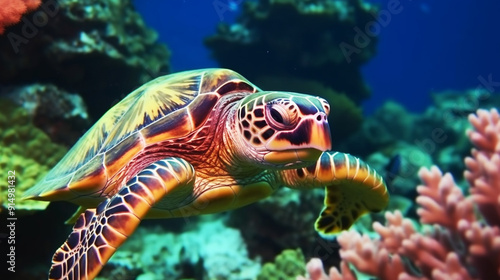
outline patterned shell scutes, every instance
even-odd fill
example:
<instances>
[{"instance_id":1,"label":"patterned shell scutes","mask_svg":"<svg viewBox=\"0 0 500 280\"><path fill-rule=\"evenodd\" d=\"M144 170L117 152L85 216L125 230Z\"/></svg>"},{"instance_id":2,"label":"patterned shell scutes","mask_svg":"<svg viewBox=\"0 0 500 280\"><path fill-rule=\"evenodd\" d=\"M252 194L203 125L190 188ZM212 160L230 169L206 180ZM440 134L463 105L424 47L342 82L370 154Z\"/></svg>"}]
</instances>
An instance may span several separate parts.
<instances>
[{"instance_id":1,"label":"patterned shell scutes","mask_svg":"<svg viewBox=\"0 0 500 280\"><path fill-rule=\"evenodd\" d=\"M236 72L225 69L205 69L182 72L159 77L143 85L131 93L108 111L103 116L75 145L65 156L49 173L44 180L34 187L33 193L38 193L61 187L70 179L65 177L71 176L83 166L99 155L105 153L122 142L134 133L145 128L149 130L157 130L154 123L165 123L175 116L178 111L188 106L203 106L206 100L217 100L222 94L237 90L243 89L255 92L260 90ZM194 120L191 130L186 132L185 134L197 129L202 123ZM192 119L204 119L208 116L192 115ZM238 83L240 88L233 88L235 79L245 83ZM193 112L204 112L201 114L209 114L211 110L195 110ZM205 98L206 94L212 94L211 98ZM204 98L199 98L202 94ZM212 107L215 102L211 102Z\"/></svg>"}]
</instances>

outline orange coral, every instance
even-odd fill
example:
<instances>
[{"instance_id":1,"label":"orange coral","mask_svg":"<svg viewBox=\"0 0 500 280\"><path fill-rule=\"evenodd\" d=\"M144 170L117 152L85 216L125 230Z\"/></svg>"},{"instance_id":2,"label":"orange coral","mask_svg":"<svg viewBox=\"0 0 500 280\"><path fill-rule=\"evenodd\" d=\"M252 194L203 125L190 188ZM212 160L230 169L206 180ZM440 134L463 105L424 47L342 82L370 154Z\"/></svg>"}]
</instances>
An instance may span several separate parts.
<instances>
[{"instance_id":1,"label":"orange coral","mask_svg":"<svg viewBox=\"0 0 500 280\"><path fill-rule=\"evenodd\" d=\"M2 7L0 10L0 34L3 34L5 30L5 27L18 23L21 19L22 15L27 12L36 9L41 4L41 0L0 0L0 7Z\"/></svg>"}]
</instances>

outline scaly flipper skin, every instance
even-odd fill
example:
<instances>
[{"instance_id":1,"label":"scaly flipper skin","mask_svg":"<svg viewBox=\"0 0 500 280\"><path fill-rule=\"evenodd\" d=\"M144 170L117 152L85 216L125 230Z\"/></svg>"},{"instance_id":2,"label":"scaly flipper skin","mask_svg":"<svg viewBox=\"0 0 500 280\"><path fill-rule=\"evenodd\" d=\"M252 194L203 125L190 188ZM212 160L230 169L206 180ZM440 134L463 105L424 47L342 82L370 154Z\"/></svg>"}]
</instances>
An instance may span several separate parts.
<instances>
[{"instance_id":1,"label":"scaly flipper skin","mask_svg":"<svg viewBox=\"0 0 500 280\"><path fill-rule=\"evenodd\" d=\"M66 242L54 253L53 262L49 275L49 279L91 279L95 278L103 266L117 249L135 230L141 220L156 202L175 189L194 185L194 169L187 161L177 158L168 158L152 164L130 180L116 195L103 201L96 209L88 210L80 216Z\"/></svg>"},{"instance_id":2,"label":"scaly flipper skin","mask_svg":"<svg viewBox=\"0 0 500 280\"><path fill-rule=\"evenodd\" d=\"M310 188L325 187L325 192L324 207L316 222L315 227L318 232L322 234L333 234L349 228L361 215L370 211L379 212L387 206L389 199L387 188L381 176L373 169L360 159L348 154L338 152L328 151L322 154L316 163L308 167L281 171L280 174L284 185L293 188Z\"/></svg>"}]
</instances>

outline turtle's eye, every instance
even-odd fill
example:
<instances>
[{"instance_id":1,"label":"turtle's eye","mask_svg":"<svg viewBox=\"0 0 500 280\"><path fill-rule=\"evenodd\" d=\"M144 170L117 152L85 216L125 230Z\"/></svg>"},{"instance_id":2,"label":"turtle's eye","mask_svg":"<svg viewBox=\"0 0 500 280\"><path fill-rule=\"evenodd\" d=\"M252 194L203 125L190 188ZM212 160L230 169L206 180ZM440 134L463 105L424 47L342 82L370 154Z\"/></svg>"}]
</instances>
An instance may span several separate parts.
<instances>
[{"instance_id":1,"label":"turtle's eye","mask_svg":"<svg viewBox=\"0 0 500 280\"><path fill-rule=\"evenodd\" d=\"M269 125L273 128L277 130L292 129L297 125L298 119L297 106L289 100L280 99L275 101L269 102L266 106L266 120Z\"/></svg>"},{"instance_id":2,"label":"turtle's eye","mask_svg":"<svg viewBox=\"0 0 500 280\"><path fill-rule=\"evenodd\" d=\"M270 111L271 118L276 122L280 124L285 125L284 121L283 116L285 113L283 113L283 115L275 108L271 108Z\"/></svg>"}]
</instances>

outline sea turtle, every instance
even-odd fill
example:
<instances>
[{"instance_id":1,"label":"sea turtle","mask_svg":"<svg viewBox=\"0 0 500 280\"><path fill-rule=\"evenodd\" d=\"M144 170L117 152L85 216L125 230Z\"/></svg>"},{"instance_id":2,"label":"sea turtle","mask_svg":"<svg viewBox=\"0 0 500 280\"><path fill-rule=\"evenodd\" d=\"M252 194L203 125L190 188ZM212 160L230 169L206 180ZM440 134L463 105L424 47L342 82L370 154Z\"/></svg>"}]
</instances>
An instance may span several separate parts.
<instances>
[{"instance_id":1,"label":"sea turtle","mask_svg":"<svg viewBox=\"0 0 500 280\"><path fill-rule=\"evenodd\" d=\"M159 77L138 88L113 107L86 133L44 179L26 193L26 198L38 200L66 200L81 206L77 221L67 240L55 253L49 275L51 279L93 279L119 246L132 234L143 218L169 218L219 212L240 207L267 197L282 186L299 189L325 188L324 208L315 224L317 231L327 234L346 229L363 213L382 210L388 202L388 194L383 179L371 168L359 159L348 154L330 151L331 139L327 116L331 107L323 98L297 93L261 90L239 74L228 69L204 69L183 72Z\"/></svg>"}]
</instances>

